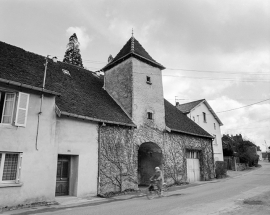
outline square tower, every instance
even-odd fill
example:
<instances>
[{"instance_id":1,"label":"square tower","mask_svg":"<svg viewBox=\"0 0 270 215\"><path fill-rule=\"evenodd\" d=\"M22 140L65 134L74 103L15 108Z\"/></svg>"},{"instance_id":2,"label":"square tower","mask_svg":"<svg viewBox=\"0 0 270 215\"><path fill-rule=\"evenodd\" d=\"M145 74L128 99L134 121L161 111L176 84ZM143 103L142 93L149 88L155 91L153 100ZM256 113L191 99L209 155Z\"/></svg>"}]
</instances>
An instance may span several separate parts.
<instances>
[{"instance_id":1,"label":"square tower","mask_svg":"<svg viewBox=\"0 0 270 215\"><path fill-rule=\"evenodd\" d=\"M104 73L104 83L105 89L134 122L138 127L145 125L162 130L165 129L165 115L163 91L162 76L161 71L166 68L154 60L146 51L136 39L132 36L112 61L103 68Z\"/></svg>"}]
</instances>

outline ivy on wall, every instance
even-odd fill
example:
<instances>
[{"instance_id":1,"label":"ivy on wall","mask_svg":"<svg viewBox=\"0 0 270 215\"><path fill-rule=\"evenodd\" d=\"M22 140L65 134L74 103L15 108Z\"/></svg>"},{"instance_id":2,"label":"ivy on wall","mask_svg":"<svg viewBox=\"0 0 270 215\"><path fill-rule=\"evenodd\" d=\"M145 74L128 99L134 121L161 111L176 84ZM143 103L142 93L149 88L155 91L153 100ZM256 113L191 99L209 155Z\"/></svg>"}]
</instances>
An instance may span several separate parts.
<instances>
[{"instance_id":1,"label":"ivy on wall","mask_svg":"<svg viewBox=\"0 0 270 215\"><path fill-rule=\"evenodd\" d=\"M141 144L145 142L152 142L157 144L161 148L163 157L163 168L165 181L170 184L179 184L186 181L187 177L185 149L200 151L200 164L201 180L208 180L214 177L214 167L212 151L211 140L206 138L195 137L188 135L177 133L169 133L146 127L142 127L138 129L133 129L115 126L107 126L100 128L100 180L100 193L105 193L111 191L123 191L127 189L138 189L138 151Z\"/></svg>"}]
</instances>

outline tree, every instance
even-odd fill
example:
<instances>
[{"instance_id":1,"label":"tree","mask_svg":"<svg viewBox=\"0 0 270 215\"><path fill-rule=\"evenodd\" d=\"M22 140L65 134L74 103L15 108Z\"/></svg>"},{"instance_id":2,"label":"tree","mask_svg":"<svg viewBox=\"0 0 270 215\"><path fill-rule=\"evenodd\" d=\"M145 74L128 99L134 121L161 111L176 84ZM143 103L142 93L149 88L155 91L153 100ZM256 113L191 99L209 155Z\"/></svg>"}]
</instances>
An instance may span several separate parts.
<instances>
[{"instance_id":1,"label":"tree","mask_svg":"<svg viewBox=\"0 0 270 215\"><path fill-rule=\"evenodd\" d=\"M257 146L253 143L250 141L243 138L241 134L233 136L234 135L223 135L222 139L223 145L223 154L226 156L231 156L235 155L240 158L240 163L246 163L250 166L256 165L258 161L258 157L259 157L256 152L256 150Z\"/></svg>"},{"instance_id":2,"label":"tree","mask_svg":"<svg viewBox=\"0 0 270 215\"><path fill-rule=\"evenodd\" d=\"M67 45L67 49L64 57L63 62L69 63L74 65L79 66L83 68L82 60L79 47L80 44L77 37L76 33L74 33L69 39L69 41Z\"/></svg>"}]
</instances>

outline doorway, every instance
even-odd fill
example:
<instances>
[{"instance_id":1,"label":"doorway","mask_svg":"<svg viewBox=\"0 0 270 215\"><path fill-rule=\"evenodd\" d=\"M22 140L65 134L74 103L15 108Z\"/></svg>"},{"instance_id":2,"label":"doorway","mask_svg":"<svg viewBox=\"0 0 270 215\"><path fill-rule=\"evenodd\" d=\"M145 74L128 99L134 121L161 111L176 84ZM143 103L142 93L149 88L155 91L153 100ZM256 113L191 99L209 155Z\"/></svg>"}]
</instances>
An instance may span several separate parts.
<instances>
[{"instance_id":1,"label":"doorway","mask_svg":"<svg viewBox=\"0 0 270 215\"><path fill-rule=\"evenodd\" d=\"M200 171L199 154L201 152L194 150L188 150L186 151L187 165L187 180L190 182L200 181Z\"/></svg>"},{"instance_id":2,"label":"doorway","mask_svg":"<svg viewBox=\"0 0 270 215\"><path fill-rule=\"evenodd\" d=\"M58 155L57 169L56 182L56 188L55 195L58 196L62 196L69 195L69 188L70 170L70 156L66 155Z\"/></svg>"},{"instance_id":3,"label":"doorway","mask_svg":"<svg viewBox=\"0 0 270 215\"><path fill-rule=\"evenodd\" d=\"M158 167L162 168L162 151L160 147L156 144L151 142L148 142L141 144L138 153L138 177L139 185L149 185L150 181L150 177L154 174L155 170L155 167L159 166Z\"/></svg>"}]
</instances>

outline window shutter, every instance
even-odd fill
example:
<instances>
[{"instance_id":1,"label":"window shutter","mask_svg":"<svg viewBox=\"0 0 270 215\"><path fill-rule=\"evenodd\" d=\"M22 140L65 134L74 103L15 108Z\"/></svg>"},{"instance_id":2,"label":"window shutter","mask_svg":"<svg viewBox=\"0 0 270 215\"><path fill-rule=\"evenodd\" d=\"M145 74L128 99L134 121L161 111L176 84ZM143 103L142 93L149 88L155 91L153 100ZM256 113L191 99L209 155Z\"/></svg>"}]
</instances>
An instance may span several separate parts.
<instances>
[{"instance_id":1,"label":"window shutter","mask_svg":"<svg viewBox=\"0 0 270 215\"><path fill-rule=\"evenodd\" d=\"M23 153L19 153L18 155L19 157L17 171L16 179L16 183L20 183L21 169L22 161Z\"/></svg>"},{"instance_id":2,"label":"window shutter","mask_svg":"<svg viewBox=\"0 0 270 215\"><path fill-rule=\"evenodd\" d=\"M17 107L16 117L15 124L16 126L20 126L24 127L26 126L27 116L28 111L29 97L30 95L25 93L19 92L18 102Z\"/></svg>"}]
</instances>

